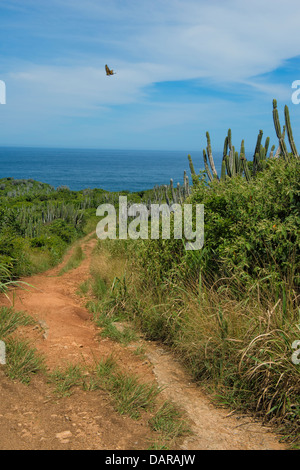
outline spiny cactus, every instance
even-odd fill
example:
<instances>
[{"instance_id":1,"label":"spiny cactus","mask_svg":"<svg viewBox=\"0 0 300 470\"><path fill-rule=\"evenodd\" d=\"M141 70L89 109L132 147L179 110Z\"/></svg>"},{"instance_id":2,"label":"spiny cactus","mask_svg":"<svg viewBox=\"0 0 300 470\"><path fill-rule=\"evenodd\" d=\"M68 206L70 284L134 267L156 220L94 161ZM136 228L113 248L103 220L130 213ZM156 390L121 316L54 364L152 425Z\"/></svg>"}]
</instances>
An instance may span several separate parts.
<instances>
[{"instance_id":1,"label":"spiny cactus","mask_svg":"<svg viewBox=\"0 0 300 470\"><path fill-rule=\"evenodd\" d=\"M180 187L180 183L178 181L177 186L177 201L180 205L182 202L181 191Z\"/></svg>"},{"instance_id":2,"label":"spiny cactus","mask_svg":"<svg viewBox=\"0 0 300 470\"><path fill-rule=\"evenodd\" d=\"M288 158L288 153L286 145L284 141L284 128L281 132L281 128L277 106L277 102L274 98L273 103L273 117L274 125L277 137L279 141L280 154L286 159Z\"/></svg>"},{"instance_id":3,"label":"spiny cactus","mask_svg":"<svg viewBox=\"0 0 300 470\"><path fill-rule=\"evenodd\" d=\"M223 157L221 168L221 175L220 180L225 181L228 177L230 178L238 175L242 176L244 173L247 181L250 181L251 175L245 155L245 146L243 139L241 143L240 155L232 144L232 136L231 129L228 129L228 132L224 142ZM208 143L207 147L207 151L210 155L209 164L205 148L203 151L203 156L205 168L205 171L210 181L219 180L215 167L211 149L211 143L209 134L207 131L206 135ZM256 147L258 149L257 166L260 159L259 155L260 147L259 147L263 134L260 130L258 137ZM264 149L268 149L270 139L267 137ZM191 161L191 156L189 156L189 161Z\"/></svg>"},{"instance_id":4,"label":"spiny cactus","mask_svg":"<svg viewBox=\"0 0 300 470\"><path fill-rule=\"evenodd\" d=\"M212 170L213 176L217 178L218 180L218 175L216 170L212 153L210 137L209 132L206 132L207 144L207 153L210 164Z\"/></svg>"},{"instance_id":5,"label":"spiny cactus","mask_svg":"<svg viewBox=\"0 0 300 470\"><path fill-rule=\"evenodd\" d=\"M228 178L244 175L248 182L256 173L265 169L267 165L268 152L270 144L270 137L266 138L264 145L262 143L263 131L259 130L253 156L252 171L251 171L245 155L245 150L244 139L241 144L240 155L232 144L232 136L231 129L228 129L227 136L225 137L223 151L223 158L221 166L221 175L220 180L217 174L211 148L210 134L206 131L207 147L203 151L203 156L206 175L210 181L217 180L224 181ZM273 119L277 136L279 140L279 147L274 155L275 145L272 145L269 157L274 158L281 156L286 159L290 157L284 140L286 130L293 156L299 157L294 140L290 121L289 110L286 105L284 109L285 119L285 124L281 130L277 106L277 101L273 99ZM189 154L190 167L194 168ZM193 173L193 181L195 176Z\"/></svg>"},{"instance_id":6,"label":"spiny cactus","mask_svg":"<svg viewBox=\"0 0 300 470\"><path fill-rule=\"evenodd\" d=\"M228 129L224 142L223 153L223 157L221 167L221 175L219 179L216 169L212 152L211 142L209 132L206 132L207 147L203 151L203 157L206 174L210 182L215 181L219 181L223 182L227 179L237 176L244 176L247 182L250 182L252 178L257 172L262 171L267 167L268 152L270 144L270 137L266 138L264 145L262 143L263 131L259 130L257 138L252 162L248 162L245 155L245 142L242 140L239 154L232 143L232 136L231 129ZM286 105L284 110L285 116L285 124L281 130L276 100L273 100L273 119L277 136L279 140L279 146L274 155L275 145L271 147L269 158L282 157L288 159L289 155L284 141L286 129L293 156L299 157L294 140L290 120L288 107ZM177 183L177 191L175 192L172 179L170 183L170 187L173 201L181 204L191 193L191 189L189 185L189 180L185 170L184 173L184 183L182 188ZM191 156L189 153L188 158L194 188L199 184L200 176L196 174ZM168 204L170 203L166 188L165 186L165 197Z\"/></svg>"},{"instance_id":7,"label":"spiny cactus","mask_svg":"<svg viewBox=\"0 0 300 470\"><path fill-rule=\"evenodd\" d=\"M174 188L173 183L173 179L170 180L170 185L172 197L173 202L176 203L177 203L177 199Z\"/></svg>"},{"instance_id":8,"label":"spiny cactus","mask_svg":"<svg viewBox=\"0 0 300 470\"><path fill-rule=\"evenodd\" d=\"M205 170L210 181L214 180L213 179L213 177L210 171L208 164L207 157L205 149L203 149L203 156L205 168Z\"/></svg>"},{"instance_id":9,"label":"spiny cactus","mask_svg":"<svg viewBox=\"0 0 300 470\"><path fill-rule=\"evenodd\" d=\"M261 145L261 143L263 135L263 131L261 130L260 130L258 135L255 149L253 157L253 174L255 175L258 170L259 162L259 153Z\"/></svg>"},{"instance_id":10,"label":"spiny cactus","mask_svg":"<svg viewBox=\"0 0 300 470\"><path fill-rule=\"evenodd\" d=\"M194 175L196 175L196 174L192 160L190 155L188 155L189 164L192 177Z\"/></svg>"},{"instance_id":11,"label":"spiny cactus","mask_svg":"<svg viewBox=\"0 0 300 470\"><path fill-rule=\"evenodd\" d=\"M241 157L241 161L242 165L246 180L249 182L251 180L251 176L247 160L244 154L242 154Z\"/></svg>"},{"instance_id":12,"label":"spiny cactus","mask_svg":"<svg viewBox=\"0 0 300 470\"><path fill-rule=\"evenodd\" d=\"M223 158L221 169L221 181L225 181L226 177L226 163L224 159Z\"/></svg>"},{"instance_id":13,"label":"spiny cactus","mask_svg":"<svg viewBox=\"0 0 300 470\"><path fill-rule=\"evenodd\" d=\"M199 180L197 176L196 171L195 171L191 156L189 155L188 154L189 165L192 178L193 185L196 186L198 184Z\"/></svg>"},{"instance_id":14,"label":"spiny cactus","mask_svg":"<svg viewBox=\"0 0 300 470\"><path fill-rule=\"evenodd\" d=\"M288 138L290 145L292 153L294 156L299 157L299 155L297 151L293 137L293 135L290 121L289 110L287 105L285 105L284 111L285 117L286 131L287 129Z\"/></svg>"},{"instance_id":15,"label":"spiny cactus","mask_svg":"<svg viewBox=\"0 0 300 470\"><path fill-rule=\"evenodd\" d=\"M270 154L270 158L273 158L274 154L275 146L274 144L271 148Z\"/></svg>"}]
</instances>

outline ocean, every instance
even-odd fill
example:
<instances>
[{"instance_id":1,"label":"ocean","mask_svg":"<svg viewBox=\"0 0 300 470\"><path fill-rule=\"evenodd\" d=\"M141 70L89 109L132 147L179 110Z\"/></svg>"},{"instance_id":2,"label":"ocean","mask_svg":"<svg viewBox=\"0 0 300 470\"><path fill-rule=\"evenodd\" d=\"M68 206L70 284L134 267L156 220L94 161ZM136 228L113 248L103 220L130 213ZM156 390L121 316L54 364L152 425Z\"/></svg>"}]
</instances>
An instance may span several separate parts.
<instances>
[{"instance_id":1,"label":"ocean","mask_svg":"<svg viewBox=\"0 0 300 470\"><path fill-rule=\"evenodd\" d=\"M156 185L169 184L172 177L174 185L183 183L183 174L185 169L191 181L189 166L187 155L191 154L196 172L204 168L202 152L167 151L151 150L74 149L13 147L0 147L0 178L11 177L18 179L32 179L58 187L64 185L75 191L90 188L100 188L110 191L116 191L127 190L131 192L151 189ZM222 156L220 152L214 156L216 167L219 175Z\"/></svg>"}]
</instances>

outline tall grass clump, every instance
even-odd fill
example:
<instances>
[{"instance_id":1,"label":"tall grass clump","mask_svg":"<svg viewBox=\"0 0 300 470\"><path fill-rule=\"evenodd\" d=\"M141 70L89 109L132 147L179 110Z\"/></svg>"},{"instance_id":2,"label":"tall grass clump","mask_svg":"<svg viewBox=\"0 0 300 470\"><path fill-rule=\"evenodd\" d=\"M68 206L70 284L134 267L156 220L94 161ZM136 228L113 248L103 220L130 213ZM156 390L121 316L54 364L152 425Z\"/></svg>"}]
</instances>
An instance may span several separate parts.
<instances>
[{"instance_id":1,"label":"tall grass clump","mask_svg":"<svg viewBox=\"0 0 300 470\"><path fill-rule=\"evenodd\" d=\"M64 267L60 270L59 275L62 275L69 271L73 269L75 269L80 265L84 258L84 254L82 249L81 246L76 246L71 256Z\"/></svg>"},{"instance_id":2,"label":"tall grass clump","mask_svg":"<svg viewBox=\"0 0 300 470\"><path fill-rule=\"evenodd\" d=\"M4 307L0 307L0 340L5 338L16 330L20 326L24 326L33 325L35 322L32 317L22 312L16 312L12 307L8 307L2 306Z\"/></svg>"},{"instance_id":3,"label":"tall grass clump","mask_svg":"<svg viewBox=\"0 0 300 470\"><path fill-rule=\"evenodd\" d=\"M6 363L4 367L4 370L7 376L14 380L18 380L26 384L30 382L32 375L45 370L44 361L43 357L38 354L35 348L32 347L28 341L18 338L18 334L15 334L20 326L27 326L34 325L35 323L34 319L25 313L16 311L11 307L2 306L0 309L0 340L5 342L6 354Z\"/></svg>"},{"instance_id":4,"label":"tall grass clump","mask_svg":"<svg viewBox=\"0 0 300 470\"><path fill-rule=\"evenodd\" d=\"M43 357L38 354L37 353L36 349L31 346L28 341L20 340L16 338L10 337L6 342L7 361L5 368L5 374L13 380L18 380L25 384L29 384L33 375L40 371L45 371L45 366Z\"/></svg>"}]
</instances>

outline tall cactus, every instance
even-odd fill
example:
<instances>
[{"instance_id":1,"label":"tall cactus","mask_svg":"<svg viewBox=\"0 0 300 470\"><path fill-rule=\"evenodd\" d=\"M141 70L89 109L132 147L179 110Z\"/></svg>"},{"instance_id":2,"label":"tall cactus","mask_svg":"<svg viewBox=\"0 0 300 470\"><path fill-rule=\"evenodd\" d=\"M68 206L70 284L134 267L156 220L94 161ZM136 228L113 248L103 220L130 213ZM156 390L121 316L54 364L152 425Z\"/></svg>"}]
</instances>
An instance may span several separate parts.
<instances>
[{"instance_id":1,"label":"tall cactus","mask_svg":"<svg viewBox=\"0 0 300 470\"><path fill-rule=\"evenodd\" d=\"M168 189L167 185L164 185L165 195L166 202L168 206L170 206L170 202L168 194Z\"/></svg>"},{"instance_id":2,"label":"tall cactus","mask_svg":"<svg viewBox=\"0 0 300 470\"><path fill-rule=\"evenodd\" d=\"M273 99L273 118L276 134L279 141L280 150L280 154L286 159L288 158L288 154L286 145L284 141L284 130L282 133L281 128L277 106L277 100Z\"/></svg>"},{"instance_id":3,"label":"tall cactus","mask_svg":"<svg viewBox=\"0 0 300 470\"><path fill-rule=\"evenodd\" d=\"M180 187L180 183L178 181L177 186L177 202L180 204L182 204L182 200Z\"/></svg>"},{"instance_id":4,"label":"tall cactus","mask_svg":"<svg viewBox=\"0 0 300 470\"><path fill-rule=\"evenodd\" d=\"M224 159L223 159L222 163L221 172L221 181L225 181L226 177L226 163Z\"/></svg>"},{"instance_id":5,"label":"tall cactus","mask_svg":"<svg viewBox=\"0 0 300 470\"><path fill-rule=\"evenodd\" d=\"M197 186L199 182L199 180L195 171L192 159L190 153L188 156L190 170L192 178L192 181L194 186Z\"/></svg>"},{"instance_id":6,"label":"tall cactus","mask_svg":"<svg viewBox=\"0 0 300 470\"><path fill-rule=\"evenodd\" d=\"M275 146L274 144L271 148L270 154L270 158L273 158L274 154Z\"/></svg>"},{"instance_id":7,"label":"tall cactus","mask_svg":"<svg viewBox=\"0 0 300 470\"><path fill-rule=\"evenodd\" d=\"M287 129L288 138L292 152L294 156L299 157L294 141L292 131L291 125L290 121L289 110L287 105L285 105L284 111L285 117L286 131Z\"/></svg>"},{"instance_id":8,"label":"tall cactus","mask_svg":"<svg viewBox=\"0 0 300 470\"><path fill-rule=\"evenodd\" d=\"M232 172L230 166L230 158L228 154L225 158L225 160L226 170L229 177L232 177Z\"/></svg>"},{"instance_id":9,"label":"tall cactus","mask_svg":"<svg viewBox=\"0 0 300 470\"><path fill-rule=\"evenodd\" d=\"M208 164L207 157L205 149L203 149L203 156L205 168L205 170L210 181L214 180L213 179L213 177L210 171Z\"/></svg>"},{"instance_id":10,"label":"tall cactus","mask_svg":"<svg viewBox=\"0 0 300 470\"><path fill-rule=\"evenodd\" d=\"M225 138L223 152L223 160L224 160L227 154L228 144L228 134Z\"/></svg>"},{"instance_id":11,"label":"tall cactus","mask_svg":"<svg viewBox=\"0 0 300 470\"><path fill-rule=\"evenodd\" d=\"M212 170L213 176L217 178L218 180L218 175L216 170L212 153L210 137L209 132L206 132L207 144L207 153L210 164Z\"/></svg>"},{"instance_id":12,"label":"tall cactus","mask_svg":"<svg viewBox=\"0 0 300 470\"><path fill-rule=\"evenodd\" d=\"M192 160L190 153L188 156L189 163L191 174L192 176L196 175L196 174Z\"/></svg>"},{"instance_id":13,"label":"tall cactus","mask_svg":"<svg viewBox=\"0 0 300 470\"><path fill-rule=\"evenodd\" d=\"M270 142L270 138L268 137L267 136L265 143L265 147L264 145L266 156L267 154Z\"/></svg>"},{"instance_id":14,"label":"tall cactus","mask_svg":"<svg viewBox=\"0 0 300 470\"><path fill-rule=\"evenodd\" d=\"M251 176L250 171L248 165L247 158L246 160L245 154L241 154L241 161L244 173L247 181L249 182L251 180Z\"/></svg>"},{"instance_id":15,"label":"tall cactus","mask_svg":"<svg viewBox=\"0 0 300 470\"><path fill-rule=\"evenodd\" d=\"M177 203L177 198L175 192L173 183L173 179L170 179L170 185L172 197L173 202L176 203Z\"/></svg>"},{"instance_id":16,"label":"tall cactus","mask_svg":"<svg viewBox=\"0 0 300 470\"><path fill-rule=\"evenodd\" d=\"M228 129L227 135L224 140L223 155L221 166L221 175L219 180L212 153L211 142L209 132L206 132L207 146L203 151L203 156L206 173L209 181L224 181L228 178L245 175L246 180L250 181L257 172L264 170L267 166L268 152L270 144L270 137L266 138L264 145L262 143L263 131L259 130L253 156L252 171L251 170L251 163L248 163L245 154L245 147L244 140L242 140L240 154L237 152L232 144L232 138L231 129ZM277 136L279 141L279 147L274 155L275 145L271 147L269 158L273 158L282 157L288 160L289 156L286 145L284 140L286 131L293 155L299 157L293 137L288 107L286 105L284 110L285 114L285 124L281 130L277 106L277 102L274 98L273 103L273 119ZM193 164L189 154L190 168L193 180L198 185L199 177L195 172ZM186 174L184 179L186 182Z\"/></svg>"},{"instance_id":17,"label":"tall cactus","mask_svg":"<svg viewBox=\"0 0 300 470\"><path fill-rule=\"evenodd\" d=\"M229 127L228 131L228 135L227 133L228 139L228 147L230 151L232 148L232 137L231 130Z\"/></svg>"},{"instance_id":18,"label":"tall cactus","mask_svg":"<svg viewBox=\"0 0 300 470\"><path fill-rule=\"evenodd\" d=\"M258 170L259 161L259 158L258 157L261 145L261 143L263 135L263 131L261 130L260 130L258 135L255 149L253 159L253 172L255 175Z\"/></svg>"}]
</instances>

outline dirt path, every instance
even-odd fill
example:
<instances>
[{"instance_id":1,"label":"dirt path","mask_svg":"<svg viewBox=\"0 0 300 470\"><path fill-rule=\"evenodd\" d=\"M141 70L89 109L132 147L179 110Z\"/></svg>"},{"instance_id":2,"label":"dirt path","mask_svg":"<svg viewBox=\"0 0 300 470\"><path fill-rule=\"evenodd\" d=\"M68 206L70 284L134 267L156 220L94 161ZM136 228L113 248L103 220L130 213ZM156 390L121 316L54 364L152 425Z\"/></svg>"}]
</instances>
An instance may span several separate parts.
<instances>
[{"instance_id":1,"label":"dirt path","mask_svg":"<svg viewBox=\"0 0 300 470\"><path fill-rule=\"evenodd\" d=\"M14 294L14 305L16 309L26 311L40 322L41 329L31 329L30 336L35 346L45 357L49 370L67 365L80 363L93 365L98 360L112 355L124 369L138 375L148 382L155 381L164 388L162 396L175 402L183 409L190 420L193 434L178 444L178 449L195 450L215 449L258 450L272 449L277 450L285 448L269 430L250 420L232 415L228 416L229 411L215 408L201 390L192 383L178 362L161 345L140 340L146 351L146 360L133 353L133 345L125 347L99 335L99 329L95 325L81 298L76 294L79 284L89 277L89 270L92 252L97 240L86 238L81 243L85 256L80 266L62 275L58 274L62 266L24 280L35 287L27 290L17 289ZM71 396L58 399L52 395L44 378L37 375L29 386L9 380L0 367L0 449L59 449L89 449L140 450L147 449L158 437L149 427L147 414L136 421L116 412L107 393L99 390L88 392L78 390ZM7 304L7 299L2 299L1 304Z\"/></svg>"}]
</instances>

